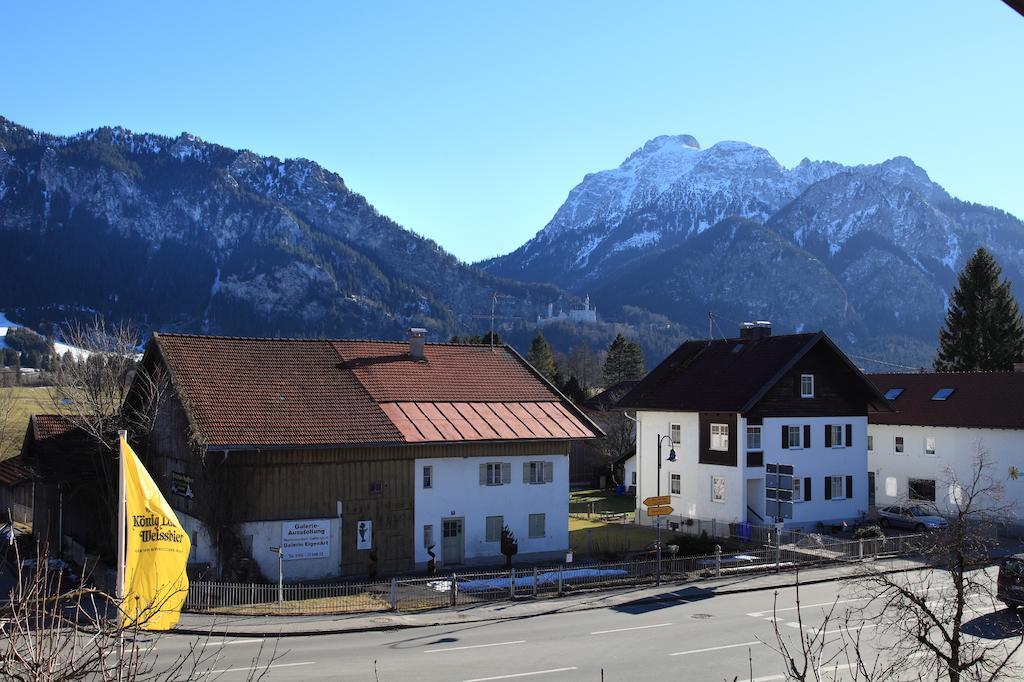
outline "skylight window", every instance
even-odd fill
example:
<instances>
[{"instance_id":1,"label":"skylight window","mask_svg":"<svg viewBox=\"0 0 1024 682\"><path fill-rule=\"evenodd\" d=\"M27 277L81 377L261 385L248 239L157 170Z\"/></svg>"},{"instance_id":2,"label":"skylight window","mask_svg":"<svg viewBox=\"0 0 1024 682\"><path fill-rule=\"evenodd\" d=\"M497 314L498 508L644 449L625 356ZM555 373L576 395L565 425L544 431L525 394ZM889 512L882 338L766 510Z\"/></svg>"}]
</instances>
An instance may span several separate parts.
<instances>
[{"instance_id":1,"label":"skylight window","mask_svg":"<svg viewBox=\"0 0 1024 682\"><path fill-rule=\"evenodd\" d=\"M894 400L900 396L904 390L903 388L896 387L888 389L884 395L886 400Z\"/></svg>"},{"instance_id":2,"label":"skylight window","mask_svg":"<svg viewBox=\"0 0 1024 682\"><path fill-rule=\"evenodd\" d=\"M941 388L932 396L931 400L936 401L942 401L947 399L953 393L955 389L951 388Z\"/></svg>"},{"instance_id":3,"label":"skylight window","mask_svg":"<svg viewBox=\"0 0 1024 682\"><path fill-rule=\"evenodd\" d=\"M745 345L741 343L737 343L732 350L733 353L737 353L743 350L744 346Z\"/></svg>"}]
</instances>

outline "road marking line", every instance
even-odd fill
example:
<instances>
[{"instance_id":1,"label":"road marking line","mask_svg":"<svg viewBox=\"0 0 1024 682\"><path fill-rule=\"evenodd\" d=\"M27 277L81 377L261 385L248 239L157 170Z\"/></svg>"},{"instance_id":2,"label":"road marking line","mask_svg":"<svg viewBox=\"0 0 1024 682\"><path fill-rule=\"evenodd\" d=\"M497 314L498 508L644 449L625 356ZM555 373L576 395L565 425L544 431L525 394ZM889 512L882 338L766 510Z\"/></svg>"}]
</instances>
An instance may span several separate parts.
<instances>
[{"instance_id":1,"label":"road marking line","mask_svg":"<svg viewBox=\"0 0 1024 682\"><path fill-rule=\"evenodd\" d=\"M869 601L870 598L850 598L852 599L838 600L833 602L829 602L803 605L791 607L774 609L774 613L826 606L831 606L834 604L841 604L865 601ZM772 609L767 611L751 612L745 615L757 618L773 613Z\"/></svg>"},{"instance_id":2,"label":"road marking line","mask_svg":"<svg viewBox=\"0 0 1024 682\"><path fill-rule=\"evenodd\" d=\"M677 656L693 654L720 650L748 646L761 645L764 643L760 641L750 641L741 643L711 647L694 650L671 653L670 656Z\"/></svg>"},{"instance_id":3,"label":"road marking line","mask_svg":"<svg viewBox=\"0 0 1024 682\"><path fill-rule=\"evenodd\" d=\"M520 640L516 641L513 641L494 643L441 648L437 649L424 650L423 653L435 653L471 649L493 647L499 646L520 644L525 643L525 640Z\"/></svg>"},{"instance_id":4,"label":"road marking line","mask_svg":"<svg viewBox=\"0 0 1024 682\"><path fill-rule=\"evenodd\" d=\"M596 635L614 633L629 631L663 627L672 625L672 623L664 623L660 624L655 624L614 629L591 632L590 635Z\"/></svg>"},{"instance_id":5,"label":"road marking line","mask_svg":"<svg viewBox=\"0 0 1024 682\"><path fill-rule=\"evenodd\" d=\"M490 681L523 677L546 674L569 671L579 669L575 666L569 667L528 672L503 675L490 677L476 678L462 681L464 682L486 682Z\"/></svg>"},{"instance_id":6,"label":"road marking line","mask_svg":"<svg viewBox=\"0 0 1024 682\"><path fill-rule=\"evenodd\" d=\"M218 670L211 670L198 673L202 675L223 674L235 672L249 672L254 671L258 672L276 668L281 668L313 665L317 662L310 661L305 662L287 663L277 664L273 664L262 666L229 668Z\"/></svg>"}]
</instances>

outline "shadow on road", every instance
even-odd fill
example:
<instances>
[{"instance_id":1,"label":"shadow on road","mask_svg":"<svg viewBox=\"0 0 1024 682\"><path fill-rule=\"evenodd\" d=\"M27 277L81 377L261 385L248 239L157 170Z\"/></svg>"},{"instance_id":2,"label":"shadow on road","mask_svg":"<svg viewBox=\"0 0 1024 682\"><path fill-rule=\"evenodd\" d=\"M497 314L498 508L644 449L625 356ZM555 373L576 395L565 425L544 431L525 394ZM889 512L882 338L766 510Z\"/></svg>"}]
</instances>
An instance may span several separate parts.
<instances>
[{"instance_id":1,"label":"shadow on road","mask_svg":"<svg viewBox=\"0 0 1024 682\"><path fill-rule=\"evenodd\" d=\"M1019 613L1007 608L981 616L965 623L961 629L966 634L977 637L992 640L1021 637L1024 632L1024 621Z\"/></svg>"},{"instance_id":2,"label":"shadow on road","mask_svg":"<svg viewBox=\"0 0 1024 682\"><path fill-rule=\"evenodd\" d=\"M711 598L715 593L711 590L695 587L687 587L681 589L668 591L657 594L643 600L610 607L610 609L621 613L642 614L676 606L682 601L691 602Z\"/></svg>"}]
</instances>

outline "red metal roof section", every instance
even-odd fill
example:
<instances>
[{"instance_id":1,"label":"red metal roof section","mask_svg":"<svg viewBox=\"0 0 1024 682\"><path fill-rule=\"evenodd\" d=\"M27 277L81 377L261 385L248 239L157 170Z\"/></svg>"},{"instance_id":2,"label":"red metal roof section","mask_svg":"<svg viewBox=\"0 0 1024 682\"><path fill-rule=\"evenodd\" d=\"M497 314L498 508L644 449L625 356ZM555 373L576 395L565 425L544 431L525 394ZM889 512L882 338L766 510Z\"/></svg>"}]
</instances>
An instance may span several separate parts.
<instances>
[{"instance_id":1,"label":"red metal roof section","mask_svg":"<svg viewBox=\"0 0 1024 682\"><path fill-rule=\"evenodd\" d=\"M458 344L425 344L425 360L414 360L404 342L216 337L164 334L153 336L192 417L208 446L260 447L311 446L499 440L593 438L601 432L532 371L511 348Z\"/></svg>"},{"instance_id":2,"label":"red metal roof section","mask_svg":"<svg viewBox=\"0 0 1024 682\"><path fill-rule=\"evenodd\" d=\"M586 433L584 424L555 402L474 403L383 403L382 408L408 442L432 442L533 439L564 439L586 437L577 435Z\"/></svg>"}]
</instances>

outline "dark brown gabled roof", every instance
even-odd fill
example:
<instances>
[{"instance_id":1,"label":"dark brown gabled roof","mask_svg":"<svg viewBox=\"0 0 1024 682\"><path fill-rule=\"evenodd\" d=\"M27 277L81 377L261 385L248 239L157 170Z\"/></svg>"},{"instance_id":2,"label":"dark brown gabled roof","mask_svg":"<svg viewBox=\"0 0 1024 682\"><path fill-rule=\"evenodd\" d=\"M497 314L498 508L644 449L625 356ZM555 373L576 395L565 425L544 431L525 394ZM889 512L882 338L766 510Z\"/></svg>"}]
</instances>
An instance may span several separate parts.
<instances>
[{"instance_id":1,"label":"dark brown gabled roof","mask_svg":"<svg viewBox=\"0 0 1024 682\"><path fill-rule=\"evenodd\" d=\"M464 441L593 438L602 432L539 376L521 357L508 347L450 344L426 344L426 361L413 360L406 342L240 338L155 333L146 357L160 353L191 421L207 447L302 447Z\"/></svg>"},{"instance_id":2,"label":"dark brown gabled roof","mask_svg":"<svg viewBox=\"0 0 1024 682\"><path fill-rule=\"evenodd\" d=\"M885 402L866 378L832 342L823 332L772 336L750 339L693 340L685 342L624 397L619 402L620 408L704 412L747 412L808 352L820 344L827 346L863 386L871 398L882 407Z\"/></svg>"},{"instance_id":3,"label":"dark brown gabled roof","mask_svg":"<svg viewBox=\"0 0 1024 682\"><path fill-rule=\"evenodd\" d=\"M19 485L31 481L32 477L31 471L22 465L19 457L16 456L0 461L0 485L11 487Z\"/></svg>"},{"instance_id":4,"label":"dark brown gabled roof","mask_svg":"<svg viewBox=\"0 0 1024 682\"><path fill-rule=\"evenodd\" d=\"M869 424L884 424L990 428L1024 429L1024 372L978 372L966 373L871 374L867 376L883 394L891 389L904 389L891 402L896 411L887 413L869 413ZM942 388L954 389L946 400L932 400L933 395Z\"/></svg>"}]
</instances>

